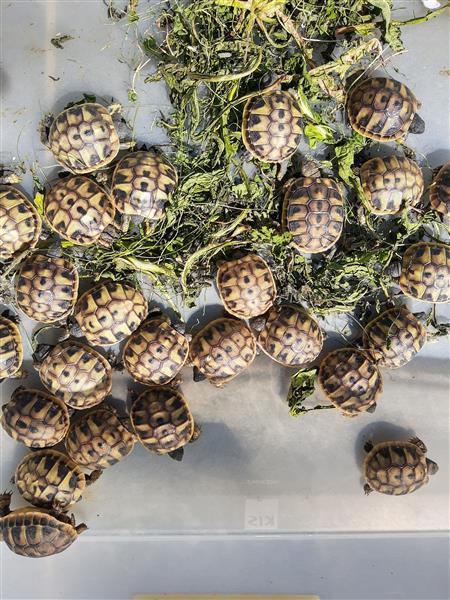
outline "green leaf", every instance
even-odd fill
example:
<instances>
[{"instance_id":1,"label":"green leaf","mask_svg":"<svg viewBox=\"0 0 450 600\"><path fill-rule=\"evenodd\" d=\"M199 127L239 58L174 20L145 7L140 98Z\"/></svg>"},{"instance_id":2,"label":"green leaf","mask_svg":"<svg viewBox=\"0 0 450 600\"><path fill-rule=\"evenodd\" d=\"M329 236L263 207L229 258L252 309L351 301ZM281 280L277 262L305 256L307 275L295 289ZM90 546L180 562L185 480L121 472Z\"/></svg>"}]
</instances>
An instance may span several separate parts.
<instances>
[{"instance_id":1,"label":"green leaf","mask_svg":"<svg viewBox=\"0 0 450 600\"><path fill-rule=\"evenodd\" d=\"M338 164L338 170L340 178L349 185L354 176L352 169L355 155L365 147L366 143L366 139L358 133L354 132L351 138L345 140L335 147L335 154Z\"/></svg>"},{"instance_id":2,"label":"green leaf","mask_svg":"<svg viewBox=\"0 0 450 600\"><path fill-rule=\"evenodd\" d=\"M312 369L301 369L291 376L291 381L287 399L288 404L291 416L298 416L307 411L303 408L303 404L307 398L311 396L314 392L318 370L316 367Z\"/></svg>"},{"instance_id":3,"label":"green leaf","mask_svg":"<svg viewBox=\"0 0 450 600\"><path fill-rule=\"evenodd\" d=\"M37 209L39 214L42 216L44 215L44 194L40 192L36 192L34 196L34 203Z\"/></svg>"},{"instance_id":4,"label":"green leaf","mask_svg":"<svg viewBox=\"0 0 450 600\"><path fill-rule=\"evenodd\" d=\"M315 125L309 122L304 128L304 132L308 140L309 144L312 149L316 148L316 147L319 142L323 142L331 145L334 141L334 139L330 129L325 126L321 125Z\"/></svg>"},{"instance_id":5,"label":"green leaf","mask_svg":"<svg viewBox=\"0 0 450 600\"><path fill-rule=\"evenodd\" d=\"M368 0L368 3L375 7L380 9L383 19L385 23L385 30L388 32L391 20L391 16L392 2L388 0Z\"/></svg>"}]
</instances>

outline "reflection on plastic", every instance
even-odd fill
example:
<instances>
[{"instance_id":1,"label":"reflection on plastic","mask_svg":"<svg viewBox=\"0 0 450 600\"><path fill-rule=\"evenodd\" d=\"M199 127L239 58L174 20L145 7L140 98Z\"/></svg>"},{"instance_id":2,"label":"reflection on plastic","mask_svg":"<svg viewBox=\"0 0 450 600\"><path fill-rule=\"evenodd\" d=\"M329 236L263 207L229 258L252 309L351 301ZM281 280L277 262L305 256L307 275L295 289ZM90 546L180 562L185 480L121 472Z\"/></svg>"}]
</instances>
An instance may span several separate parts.
<instances>
[{"instance_id":1,"label":"reflection on plastic","mask_svg":"<svg viewBox=\"0 0 450 600\"><path fill-rule=\"evenodd\" d=\"M255 499L247 498L245 501L245 519L244 528L247 530L262 530L260 531L274 530L278 530L278 499Z\"/></svg>"}]
</instances>

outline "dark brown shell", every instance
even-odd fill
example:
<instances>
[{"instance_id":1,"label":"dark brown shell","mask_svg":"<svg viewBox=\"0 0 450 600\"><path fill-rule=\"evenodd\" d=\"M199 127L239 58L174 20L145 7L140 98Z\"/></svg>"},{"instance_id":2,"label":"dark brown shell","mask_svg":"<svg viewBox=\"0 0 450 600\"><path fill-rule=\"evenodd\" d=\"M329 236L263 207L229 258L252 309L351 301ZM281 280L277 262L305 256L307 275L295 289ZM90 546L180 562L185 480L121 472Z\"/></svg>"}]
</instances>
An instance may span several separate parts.
<instances>
[{"instance_id":1,"label":"dark brown shell","mask_svg":"<svg viewBox=\"0 0 450 600\"><path fill-rule=\"evenodd\" d=\"M41 231L42 223L39 214L34 206L26 197L23 193L16 188L11 186L0 185L0 260L9 260L26 249L34 247L38 242Z\"/></svg>"},{"instance_id":2,"label":"dark brown shell","mask_svg":"<svg viewBox=\"0 0 450 600\"><path fill-rule=\"evenodd\" d=\"M8 378L13 376L21 369L23 360L23 346L22 339L19 328L13 321L0 315L0 379Z\"/></svg>"},{"instance_id":3,"label":"dark brown shell","mask_svg":"<svg viewBox=\"0 0 450 600\"><path fill-rule=\"evenodd\" d=\"M432 303L445 303L450 301L450 246L432 242L420 242L409 247L403 255L402 268L399 284L403 293L415 299Z\"/></svg>"},{"instance_id":4,"label":"dark brown shell","mask_svg":"<svg viewBox=\"0 0 450 600\"><path fill-rule=\"evenodd\" d=\"M450 162L442 167L439 171L430 187L429 196L431 207L442 214L447 215L450 211Z\"/></svg>"}]
</instances>

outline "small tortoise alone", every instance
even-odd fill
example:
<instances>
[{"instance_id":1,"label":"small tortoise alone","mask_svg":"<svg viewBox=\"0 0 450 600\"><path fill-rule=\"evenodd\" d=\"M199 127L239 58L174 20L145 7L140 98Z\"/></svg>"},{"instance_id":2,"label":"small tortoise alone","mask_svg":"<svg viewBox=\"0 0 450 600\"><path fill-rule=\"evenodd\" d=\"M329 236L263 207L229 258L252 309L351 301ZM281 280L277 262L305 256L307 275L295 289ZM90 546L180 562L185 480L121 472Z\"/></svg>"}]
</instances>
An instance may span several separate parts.
<instances>
[{"instance_id":1,"label":"small tortoise alone","mask_svg":"<svg viewBox=\"0 0 450 600\"><path fill-rule=\"evenodd\" d=\"M399 284L403 293L415 299L432 303L445 303L450 301L450 246L433 242L419 242L407 248L403 256L401 274Z\"/></svg>"}]
</instances>

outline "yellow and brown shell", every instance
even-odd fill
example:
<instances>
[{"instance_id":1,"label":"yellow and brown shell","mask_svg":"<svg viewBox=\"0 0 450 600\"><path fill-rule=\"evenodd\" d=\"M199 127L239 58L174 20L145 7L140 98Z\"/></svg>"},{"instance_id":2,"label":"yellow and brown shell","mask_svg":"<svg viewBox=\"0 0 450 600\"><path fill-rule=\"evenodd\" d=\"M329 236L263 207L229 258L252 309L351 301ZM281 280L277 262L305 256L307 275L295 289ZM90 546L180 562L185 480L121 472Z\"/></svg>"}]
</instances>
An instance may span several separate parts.
<instances>
[{"instance_id":1,"label":"yellow and brown shell","mask_svg":"<svg viewBox=\"0 0 450 600\"><path fill-rule=\"evenodd\" d=\"M12 377L19 372L22 366L23 358L23 346L22 339L19 328L12 320L0 315L0 381L5 378Z\"/></svg>"},{"instance_id":2,"label":"yellow and brown shell","mask_svg":"<svg viewBox=\"0 0 450 600\"><path fill-rule=\"evenodd\" d=\"M289 183L285 194L283 206L283 229L291 233L293 237L293 243L301 252L310 253L317 253L326 251L336 243L342 234L344 217L344 204L341 192L338 185L334 180L327 178L302 177L293 180Z\"/></svg>"},{"instance_id":3,"label":"yellow and brown shell","mask_svg":"<svg viewBox=\"0 0 450 600\"><path fill-rule=\"evenodd\" d=\"M407 86L397 80L381 77L375 77L363 80L352 89L347 100L347 112L350 124L355 131L368 138L379 141L392 141L400 139L406 136L420 104Z\"/></svg>"},{"instance_id":4,"label":"yellow and brown shell","mask_svg":"<svg viewBox=\"0 0 450 600\"><path fill-rule=\"evenodd\" d=\"M128 284L112 281L99 284L86 292L79 299L75 307L74 316L84 335L91 344L101 346L110 346L123 340L139 327L147 315L148 309L147 301L141 292Z\"/></svg>"},{"instance_id":5,"label":"yellow and brown shell","mask_svg":"<svg viewBox=\"0 0 450 600\"><path fill-rule=\"evenodd\" d=\"M135 436L122 423L114 411L107 407L102 406L79 414L78 418L71 424L65 440L65 445L67 452L74 462L89 470L105 469L114 465L132 452L135 444Z\"/></svg>"},{"instance_id":6,"label":"yellow and brown shell","mask_svg":"<svg viewBox=\"0 0 450 600\"><path fill-rule=\"evenodd\" d=\"M418 319L405 307L396 307L385 311L372 320L364 329L363 344L374 358L379 366L389 368L399 368L407 363L421 350L427 339L426 329Z\"/></svg>"},{"instance_id":7,"label":"yellow and brown shell","mask_svg":"<svg viewBox=\"0 0 450 600\"><path fill-rule=\"evenodd\" d=\"M112 387L112 369L110 364L102 355L92 348L76 340L66 340L54 346L38 366L39 375L44 386L53 394L69 406L75 409L84 409L92 407L100 403L110 394Z\"/></svg>"},{"instance_id":8,"label":"yellow and brown shell","mask_svg":"<svg viewBox=\"0 0 450 600\"><path fill-rule=\"evenodd\" d=\"M345 348L329 352L322 361L318 373L318 384L329 401L346 416L352 417L368 410L374 410L376 401L382 392L383 386L381 375L376 364L365 351L349 348Z\"/></svg>"},{"instance_id":9,"label":"yellow and brown shell","mask_svg":"<svg viewBox=\"0 0 450 600\"><path fill-rule=\"evenodd\" d=\"M39 507L64 511L72 504L80 500L86 485L86 481L84 473L69 457L53 449L44 449L28 453L18 465L14 477L14 481L22 497L28 502Z\"/></svg>"},{"instance_id":10,"label":"yellow and brown shell","mask_svg":"<svg viewBox=\"0 0 450 600\"><path fill-rule=\"evenodd\" d=\"M417 163L405 157L388 156L383 158L379 157L373 158L365 162L361 167L360 178L365 197L372 213L380 215L385 214L396 214L407 207L414 206L421 200L424 189L424 182L421 170Z\"/></svg>"},{"instance_id":11,"label":"yellow and brown shell","mask_svg":"<svg viewBox=\"0 0 450 600\"><path fill-rule=\"evenodd\" d=\"M256 355L256 341L251 331L243 321L227 318L220 318L211 322L195 335L190 345L190 358L193 366L212 383L217 386L221 386L228 382L245 370L253 361Z\"/></svg>"},{"instance_id":12,"label":"yellow and brown shell","mask_svg":"<svg viewBox=\"0 0 450 600\"><path fill-rule=\"evenodd\" d=\"M168 317L163 315L150 319L141 325L128 339L123 350L123 364L134 380L144 384L154 384L163 385L168 383L176 377L186 362L189 352L189 343L186 337L172 326Z\"/></svg>"},{"instance_id":13,"label":"yellow and brown shell","mask_svg":"<svg viewBox=\"0 0 450 600\"><path fill-rule=\"evenodd\" d=\"M75 304L78 292L79 278L78 273L74 265L66 259L57 257L50 257L43 254L34 254L21 265L15 287L17 305L29 318L42 323L50 323L64 319L71 313Z\"/></svg>"},{"instance_id":14,"label":"yellow and brown shell","mask_svg":"<svg viewBox=\"0 0 450 600\"><path fill-rule=\"evenodd\" d=\"M68 430L70 422L68 409L62 401L44 391L19 387L13 393L10 400L2 406L1 426L9 436L31 448L44 448L53 446L62 441Z\"/></svg>"},{"instance_id":15,"label":"yellow and brown shell","mask_svg":"<svg viewBox=\"0 0 450 600\"><path fill-rule=\"evenodd\" d=\"M323 335L320 327L316 320L303 310L297 307L289 305L283 305L272 308L265 319L264 325L257 338L258 345L270 358L286 366L298 367L314 361L320 353L323 345Z\"/></svg>"},{"instance_id":16,"label":"yellow and brown shell","mask_svg":"<svg viewBox=\"0 0 450 600\"><path fill-rule=\"evenodd\" d=\"M115 213L115 207L111 197L98 183L84 176L72 176L56 182L45 195L44 202L44 215L49 225L61 238L82 246L87 246L97 243L108 244L103 242L105 229L114 225Z\"/></svg>"},{"instance_id":17,"label":"yellow and brown shell","mask_svg":"<svg viewBox=\"0 0 450 600\"><path fill-rule=\"evenodd\" d=\"M254 254L250 254L240 258L223 262L219 267L216 280L218 290L222 301L227 312L239 318L248 319L265 313L273 304L276 298L276 285L270 268L262 258Z\"/></svg>"},{"instance_id":18,"label":"yellow and brown shell","mask_svg":"<svg viewBox=\"0 0 450 600\"><path fill-rule=\"evenodd\" d=\"M432 242L420 242L409 247L403 255L402 268L399 284L403 293L415 299L432 303L445 303L450 301L450 246Z\"/></svg>"},{"instance_id":19,"label":"yellow and brown shell","mask_svg":"<svg viewBox=\"0 0 450 600\"><path fill-rule=\"evenodd\" d=\"M244 108L242 126L242 139L247 150L256 158L265 162L282 162L295 152L300 142L302 133L302 124L300 107L292 94L287 91L276 90L268 93L263 93L248 100Z\"/></svg>"},{"instance_id":20,"label":"yellow and brown shell","mask_svg":"<svg viewBox=\"0 0 450 600\"><path fill-rule=\"evenodd\" d=\"M12 186L0 185L0 260L8 260L22 252L28 248L33 248L37 244L41 232L42 224L39 214L34 206L21 191Z\"/></svg>"},{"instance_id":21,"label":"yellow and brown shell","mask_svg":"<svg viewBox=\"0 0 450 600\"><path fill-rule=\"evenodd\" d=\"M113 175L112 186L112 194L117 211L127 215L139 216L156 223L163 215L165 206L176 188L177 182L177 172L164 156L151 151L139 151L127 155L119 161Z\"/></svg>"},{"instance_id":22,"label":"yellow and brown shell","mask_svg":"<svg viewBox=\"0 0 450 600\"><path fill-rule=\"evenodd\" d=\"M431 184L429 194L430 204L433 209L444 215L449 214L450 210L450 161L441 168Z\"/></svg>"},{"instance_id":23,"label":"yellow and brown shell","mask_svg":"<svg viewBox=\"0 0 450 600\"><path fill-rule=\"evenodd\" d=\"M79 174L92 172L109 164L118 154L120 147L120 141L111 116L107 109L98 103L86 103L66 109L55 118L49 131L48 144L58 163L70 171Z\"/></svg>"},{"instance_id":24,"label":"yellow and brown shell","mask_svg":"<svg viewBox=\"0 0 450 600\"><path fill-rule=\"evenodd\" d=\"M169 386L150 386L132 403L130 414L132 425L139 440L147 450L160 454L166 454L174 451L190 442L194 432L194 421L185 398L180 392Z\"/></svg>"}]
</instances>

